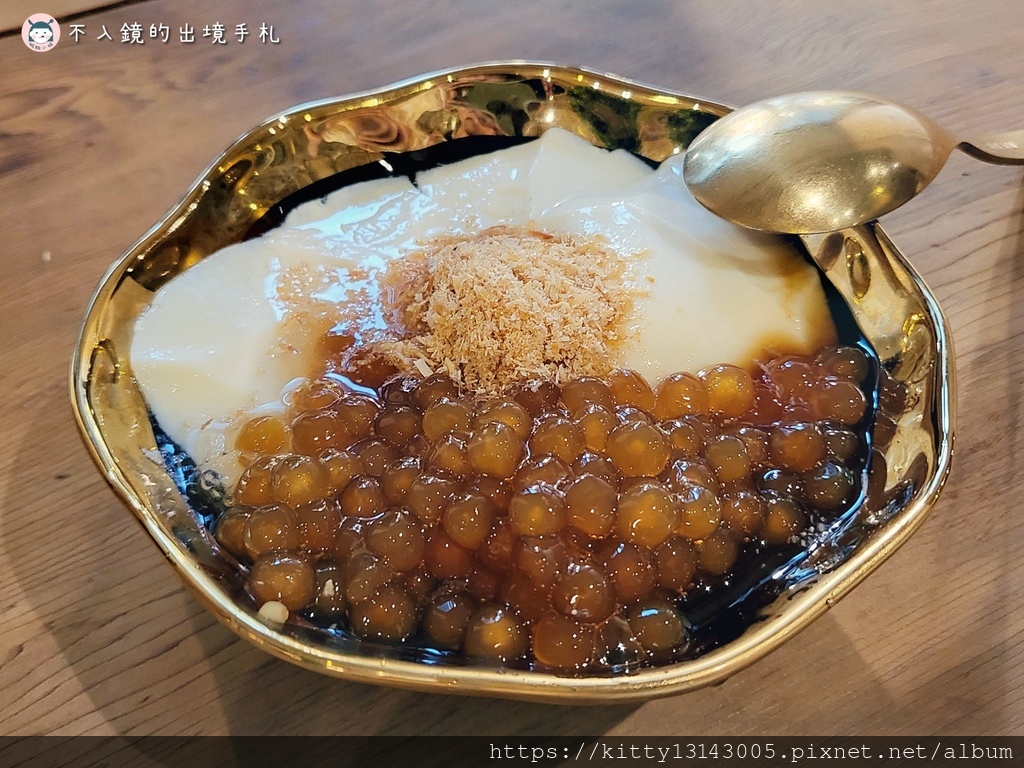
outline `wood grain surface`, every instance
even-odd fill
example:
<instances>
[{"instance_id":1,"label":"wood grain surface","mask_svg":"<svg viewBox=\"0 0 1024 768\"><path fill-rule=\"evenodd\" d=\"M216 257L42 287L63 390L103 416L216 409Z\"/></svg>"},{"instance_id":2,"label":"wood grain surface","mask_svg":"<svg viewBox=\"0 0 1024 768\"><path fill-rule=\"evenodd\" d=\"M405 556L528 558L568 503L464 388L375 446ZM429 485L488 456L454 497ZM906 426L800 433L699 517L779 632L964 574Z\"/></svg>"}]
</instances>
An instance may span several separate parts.
<instances>
[{"instance_id":1,"label":"wood grain surface","mask_svg":"<svg viewBox=\"0 0 1024 768\"><path fill-rule=\"evenodd\" d=\"M913 105L959 132L1024 127L1024 5L1017 0L852 0L725 3L718 0L392 1L388 2L152 0L86 15L87 35L77 44L67 38L45 55L28 51L17 34L0 39L0 563L0 734L806 734L1024 734L1024 505L1021 494L1024 480L1024 177L1020 168L991 167L957 154L926 193L885 220L888 231L934 289L953 327L959 376L958 431L952 478L928 521L906 546L837 606L782 649L718 687L637 706L577 708L412 693L331 680L272 659L220 626L183 590L146 536L100 477L79 440L67 395L68 360L88 299L107 267L166 212L212 159L239 133L294 103L378 86L437 68L506 58L534 58L580 65L735 104L807 88L858 88ZM94 38L132 22L169 25L274 25L280 44L158 41L133 46Z\"/></svg>"}]
</instances>

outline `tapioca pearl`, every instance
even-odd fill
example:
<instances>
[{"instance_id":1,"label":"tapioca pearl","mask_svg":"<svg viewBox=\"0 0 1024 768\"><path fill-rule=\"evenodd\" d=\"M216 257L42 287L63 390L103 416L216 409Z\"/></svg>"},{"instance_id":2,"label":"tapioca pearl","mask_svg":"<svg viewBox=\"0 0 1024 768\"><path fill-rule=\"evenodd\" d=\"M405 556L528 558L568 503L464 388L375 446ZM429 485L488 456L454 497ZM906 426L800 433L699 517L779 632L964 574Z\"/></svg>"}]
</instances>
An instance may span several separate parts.
<instances>
[{"instance_id":1,"label":"tapioca pearl","mask_svg":"<svg viewBox=\"0 0 1024 768\"><path fill-rule=\"evenodd\" d=\"M609 388L616 405L624 405L633 406L649 413L654 412L656 399L654 392L644 377L635 371L626 369L619 369L611 372L608 377Z\"/></svg>"},{"instance_id":2,"label":"tapioca pearl","mask_svg":"<svg viewBox=\"0 0 1024 768\"><path fill-rule=\"evenodd\" d=\"M388 441L378 437L370 437L362 440L351 446L350 451L361 459L363 466L363 473L379 478L383 473L388 465L398 457L397 451Z\"/></svg>"},{"instance_id":3,"label":"tapioca pearl","mask_svg":"<svg viewBox=\"0 0 1024 768\"><path fill-rule=\"evenodd\" d=\"M541 414L554 411L560 399L560 390L557 385L549 381L537 379L524 382L513 388L512 399L522 407L526 412L535 417Z\"/></svg>"},{"instance_id":4,"label":"tapioca pearl","mask_svg":"<svg viewBox=\"0 0 1024 768\"><path fill-rule=\"evenodd\" d=\"M472 472L467 453L468 434L463 432L449 432L439 439L430 450L427 456L427 465L434 470L448 473L457 477L464 477Z\"/></svg>"},{"instance_id":5,"label":"tapioca pearl","mask_svg":"<svg viewBox=\"0 0 1024 768\"><path fill-rule=\"evenodd\" d=\"M339 495L356 476L366 474L366 469L361 458L350 451L334 448L328 448L318 455L318 461L327 473L327 490L330 495Z\"/></svg>"},{"instance_id":6,"label":"tapioca pearl","mask_svg":"<svg viewBox=\"0 0 1024 768\"><path fill-rule=\"evenodd\" d=\"M708 395L708 407L711 412L721 418L728 419L741 417L753 404L755 392L753 379L747 371L737 366L724 364L714 366L700 373L700 377L704 384Z\"/></svg>"},{"instance_id":7,"label":"tapioca pearl","mask_svg":"<svg viewBox=\"0 0 1024 768\"><path fill-rule=\"evenodd\" d=\"M765 465L769 459L768 433L764 430L756 427L743 427L735 431L736 436L743 440L752 468L759 468Z\"/></svg>"},{"instance_id":8,"label":"tapioca pearl","mask_svg":"<svg viewBox=\"0 0 1024 768\"><path fill-rule=\"evenodd\" d=\"M573 479L572 469L555 456L547 455L529 457L521 464L512 480L513 489L517 491L538 483L545 483L556 488L563 487Z\"/></svg>"},{"instance_id":9,"label":"tapioca pearl","mask_svg":"<svg viewBox=\"0 0 1024 768\"><path fill-rule=\"evenodd\" d=\"M359 518L349 518L343 517L331 548L331 551L338 562L344 565L352 555L364 549L365 545L365 534L367 521Z\"/></svg>"},{"instance_id":10,"label":"tapioca pearl","mask_svg":"<svg viewBox=\"0 0 1024 768\"><path fill-rule=\"evenodd\" d=\"M391 641L400 641L409 638L414 632L417 624L415 606L411 598L401 585L395 584L384 585L373 597L353 605L350 611L350 624L354 634L367 639Z\"/></svg>"},{"instance_id":11,"label":"tapioca pearl","mask_svg":"<svg viewBox=\"0 0 1024 768\"><path fill-rule=\"evenodd\" d=\"M855 384L861 384L867 377L870 371L870 364L867 354L859 348L850 346L840 346L833 348L829 348L818 354L816 361L823 371L830 375L849 381Z\"/></svg>"},{"instance_id":12,"label":"tapioca pearl","mask_svg":"<svg viewBox=\"0 0 1024 768\"><path fill-rule=\"evenodd\" d=\"M564 572L568 559L568 550L563 540L557 536L534 536L521 539L515 551L515 569L545 590L549 590L560 574Z\"/></svg>"},{"instance_id":13,"label":"tapioca pearl","mask_svg":"<svg viewBox=\"0 0 1024 768\"><path fill-rule=\"evenodd\" d=\"M595 665L607 669L621 670L635 667L645 658L646 652L635 636L634 632L622 616L614 615L599 626L595 643Z\"/></svg>"},{"instance_id":14,"label":"tapioca pearl","mask_svg":"<svg viewBox=\"0 0 1024 768\"><path fill-rule=\"evenodd\" d=\"M648 424L654 424L655 420L648 412L633 405L617 405L613 411L617 424L627 424L635 422L640 422Z\"/></svg>"},{"instance_id":15,"label":"tapioca pearl","mask_svg":"<svg viewBox=\"0 0 1024 768\"><path fill-rule=\"evenodd\" d=\"M422 432L431 443L436 442L449 432L458 431L468 431L472 425L473 415L472 407L466 402L459 400L443 400L432 405L424 411L422 418Z\"/></svg>"},{"instance_id":16,"label":"tapioca pearl","mask_svg":"<svg viewBox=\"0 0 1024 768\"><path fill-rule=\"evenodd\" d=\"M484 605L477 609L468 621L463 646L466 654L472 657L491 659L505 662L517 659L524 655L528 646L528 635L520 621L510 609L502 605L491 603Z\"/></svg>"},{"instance_id":17,"label":"tapioca pearl","mask_svg":"<svg viewBox=\"0 0 1024 768\"><path fill-rule=\"evenodd\" d=\"M592 452L586 451L570 466L574 477L594 476L599 477L614 486L618 486L620 482L620 476L613 462L606 456Z\"/></svg>"},{"instance_id":18,"label":"tapioca pearl","mask_svg":"<svg viewBox=\"0 0 1024 768\"><path fill-rule=\"evenodd\" d=\"M520 442L524 442L529 438L534 425L532 416L517 402L509 400L499 400L482 407L476 414L473 421L473 428L477 430L490 423L501 423L510 428Z\"/></svg>"},{"instance_id":19,"label":"tapioca pearl","mask_svg":"<svg viewBox=\"0 0 1024 768\"><path fill-rule=\"evenodd\" d=\"M422 431L422 418L420 412L411 406L403 405L387 405L378 415L375 421L375 433L399 448L404 447L411 439Z\"/></svg>"},{"instance_id":20,"label":"tapioca pearl","mask_svg":"<svg viewBox=\"0 0 1024 768\"><path fill-rule=\"evenodd\" d=\"M251 507L239 506L227 510L219 516L215 525L214 534L216 541L226 550L237 557L243 557L247 556L245 545L245 531L248 520L252 512Z\"/></svg>"},{"instance_id":21,"label":"tapioca pearl","mask_svg":"<svg viewBox=\"0 0 1024 768\"><path fill-rule=\"evenodd\" d=\"M824 458L827 450L825 439L819 427L815 424L805 422L774 427L770 432L769 441L771 460L783 469L800 473L808 471Z\"/></svg>"},{"instance_id":22,"label":"tapioca pearl","mask_svg":"<svg viewBox=\"0 0 1024 768\"><path fill-rule=\"evenodd\" d=\"M301 413L293 420L291 429L293 437L292 441L295 452L308 456L316 456L325 450L330 448L345 449L357 440L335 410L329 409Z\"/></svg>"},{"instance_id":23,"label":"tapioca pearl","mask_svg":"<svg viewBox=\"0 0 1024 768\"><path fill-rule=\"evenodd\" d=\"M380 406L378 402L367 396L355 394L346 394L340 401L332 406L349 432L358 439L367 437L373 434L374 425L380 410Z\"/></svg>"},{"instance_id":24,"label":"tapioca pearl","mask_svg":"<svg viewBox=\"0 0 1024 768\"><path fill-rule=\"evenodd\" d=\"M653 550L666 540L679 526L680 511L672 494L659 483L655 481L644 480L621 494L618 500L614 530L619 538Z\"/></svg>"},{"instance_id":25,"label":"tapioca pearl","mask_svg":"<svg viewBox=\"0 0 1024 768\"><path fill-rule=\"evenodd\" d=\"M764 379L754 379L754 402L742 418L755 424L762 425L772 424L788 419L792 420L809 418L809 407L803 404L795 405L785 403L774 387Z\"/></svg>"},{"instance_id":26,"label":"tapioca pearl","mask_svg":"<svg viewBox=\"0 0 1024 768\"><path fill-rule=\"evenodd\" d=\"M433 405L444 400L453 400L459 398L459 389L457 384L448 377L442 374L433 374L417 384L410 397L413 404L424 412Z\"/></svg>"},{"instance_id":27,"label":"tapioca pearl","mask_svg":"<svg viewBox=\"0 0 1024 768\"><path fill-rule=\"evenodd\" d=\"M468 621L477 607L476 601L464 593L443 594L434 599L424 614L422 624L425 633L431 643L442 649L455 650L462 645Z\"/></svg>"},{"instance_id":28,"label":"tapioca pearl","mask_svg":"<svg viewBox=\"0 0 1024 768\"><path fill-rule=\"evenodd\" d=\"M289 393L287 397L290 415L327 408L341 400L345 396L345 391L339 382L329 379L319 379L306 382Z\"/></svg>"},{"instance_id":29,"label":"tapioca pearl","mask_svg":"<svg viewBox=\"0 0 1024 768\"><path fill-rule=\"evenodd\" d=\"M719 481L725 484L736 482L749 477L751 470L751 462L746 445L742 438L734 435L724 434L715 437L706 444L704 451L707 462Z\"/></svg>"},{"instance_id":30,"label":"tapioca pearl","mask_svg":"<svg viewBox=\"0 0 1024 768\"><path fill-rule=\"evenodd\" d=\"M628 602L644 596L654 588L657 580L657 573L653 559L648 551L629 542L621 542L609 541L603 556L604 570L615 589L621 601Z\"/></svg>"},{"instance_id":31,"label":"tapioca pearl","mask_svg":"<svg viewBox=\"0 0 1024 768\"><path fill-rule=\"evenodd\" d=\"M571 563L557 579L552 592L552 605L564 615L580 622L595 623L605 620L613 613L616 607L616 594L613 586L607 577L598 567L585 563Z\"/></svg>"},{"instance_id":32,"label":"tapioca pearl","mask_svg":"<svg viewBox=\"0 0 1024 768\"><path fill-rule=\"evenodd\" d=\"M678 609L669 601L650 597L630 607L626 614L626 619L636 638L646 651L654 653L670 650L680 645L686 637L686 629Z\"/></svg>"},{"instance_id":33,"label":"tapioca pearl","mask_svg":"<svg viewBox=\"0 0 1024 768\"><path fill-rule=\"evenodd\" d=\"M534 658L542 665L567 670L582 670L590 664L594 653L595 641L595 632L593 626L581 623L558 613L552 612L542 617L532 628L531 647Z\"/></svg>"},{"instance_id":34,"label":"tapioca pearl","mask_svg":"<svg viewBox=\"0 0 1024 768\"><path fill-rule=\"evenodd\" d=\"M677 459L671 463L661 477L662 481L670 490L677 492L693 484L701 485L716 492L720 489L720 484L714 472L701 459Z\"/></svg>"},{"instance_id":35,"label":"tapioca pearl","mask_svg":"<svg viewBox=\"0 0 1024 768\"><path fill-rule=\"evenodd\" d=\"M759 473L755 479L757 488L763 492L772 492L783 496L795 498L803 498L803 479L799 474L782 469L772 468Z\"/></svg>"},{"instance_id":36,"label":"tapioca pearl","mask_svg":"<svg viewBox=\"0 0 1024 768\"><path fill-rule=\"evenodd\" d=\"M851 461L861 446L861 440L852 430L834 425L823 425L822 430L826 443L828 455L845 464Z\"/></svg>"},{"instance_id":37,"label":"tapioca pearl","mask_svg":"<svg viewBox=\"0 0 1024 768\"><path fill-rule=\"evenodd\" d=\"M404 502L412 484L421 472L421 460L414 456L405 456L393 460L386 467L380 477L381 486L388 504L399 505Z\"/></svg>"},{"instance_id":38,"label":"tapioca pearl","mask_svg":"<svg viewBox=\"0 0 1024 768\"><path fill-rule=\"evenodd\" d=\"M713 491L702 485L694 483L686 483L677 489L676 498L680 511L680 521L676 533L690 540L700 540L714 533L718 528L722 519L722 509L720 497Z\"/></svg>"},{"instance_id":39,"label":"tapioca pearl","mask_svg":"<svg viewBox=\"0 0 1024 768\"><path fill-rule=\"evenodd\" d=\"M500 590L500 599L506 603L522 621L528 623L536 621L551 608L550 590L536 584L524 574L513 572L504 580Z\"/></svg>"},{"instance_id":40,"label":"tapioca pearl","mask_svg":"<svg viewBox=\"0 0 1024 768\"><path fill-rule=\"evenodd\" d=\"M804 498L814 507L824 510L832 510L840 508L851 500L855 487L855 479L853 474L848 468L833 460L825 460L803 475Z\"/></svg>"},{"instance_id":41,"label":"tapioca pearl","mask_svg":"<svg viewBox=\"0 0 1024 768\"><path fill-rule=\"evenodd\" d=\"M567 512L567 521L569 525L591 537L604 537L610 533L615 522L615 513L618 497L616 488L602 478L590 475L582 477L573 483L566 492L565 501Z\"/></svg>"},{"instance_id":42,"label":"tapioca pearl","mask_svg":"<svg viewBox=\"0 0 1024 768\"><path fill-rule=\"evenodd\" d=\"M765 372L767 376L769 385L776 390L781 401L789 405L800 403L806 403L812 389L819 376L818 372L810 361L797 357L789 356L769 361L765 366Z\"/></svg>"},{"instance_id":43,"label":"tapioca pearl","mask_svg":"<svg viewBox=\"0 0 1024 768\"><path fill-rule=\"evenodd\" d=\"M579 409L593 404L609 410L615 406L616 402L609 385L595 377L588 377L584 376L570 381L561 387L561 400L567 411L574 413Z\"/></svg>"},{"instance_id":44,"label":"tapioca pearl","mask_svg":"<svg viewBox=\"0 0 1024 768\"><path fill-rule=\"evenodd\" d=\"M343 589L346 600L352 604L369 599L381 588L392 581L395 576L394 572L384 563L383 559L368 551L359 551L350 556L343 566L343 576L344 580Z\"/></svg>"},{"instance_id":45,"label":"tapioca pearl","mask_svg":"<svg viewBox=\"0 0 1024 768\"><path fill-rule=\"evenodd\" d=\"M274 502L272 479L273 468L277 461L277 457L261 457L248 466L242 473L236 486L233 496L234 503L252 506L263 506Z\"/></svg>"},{"instance_id":46,"label":"tapioca pearl","mask_svg":"<svg viewBox=\"0 0 1024 768\"><path fill-rule=\"evenodd\" d=\"M669 460L669 447L666 437L654 426L640 421L618 426L609 436L606 453L624 477L655 477L663 471Z\"/></svg>"},{"instance_id":47,"label":"tapioca pearl","mask_svg":"<svg viewBox=\"0 0 1024 768\"><path fill-rule=\"evenodd\" d=\"M509 479L514 475L523 455L524 445L512 428L500 421L484 423L474 433L465 446L468 463L474 472L500 479Z\"/></svg>"},{"instance_id":48,"label":"tapioca pearl","mask_svg":"<svg viewBox=\"0 0 1024 768\"><path fill-rule=\"evenodd\" d=\"M555 488L547 483L537 482L514 493L509 503L508 518L513 532L520 536L538 536L555 534L562 530L566 524L567 514L562 494Z\"/></svg>"},{"instance_id":49,"label":"tapioca pearl","mask_svg":"<svg viewBox=\"0 0 1024 768\"><path fill-rule=\"evenodd\" d=\"M425 525L430 526L439 522L445 508L459 487L460 483L458 479L446 474L434 472L424 472L412 482L406 496L405 502L410 511Z\"/></svg>"},{"instance_id":50,"label":"tapioca pearl","mask_svg":"<svg viewBox=\"0 0 1024 768\"><path fill-rule=\"evenodd\" d=\"M299 535L299 546L304 550L310 552L324 551L332 547L342 519L340 505L333 499L323 499L301 505L295 509Z\"/></svg>"},{"instance_id":51,"label":"tapioca pearl","mask_svg":"<svg viewBox=\"0 0 1024 768\"><path fill-rule=\"evenodd\" d=\"M864 394L857 385L849 381L829 377L815 387L810 397L810 403L816 417L821 420L832 421L849 426L859 423L866 412L867 402Z\"/></svg>"},{"instance_id":52,"label":"tapioca pearl","mask_svg":"<svg viewBox=\"0 0 1024 768\"><path fill-rule=\"evenodd\" d=\"M606 447L609 433L618 425L618 421L612 409L597 403L583 405L573 413L573 421L581 430L586 447L591 451L603 451Z\"/></svg>"},{"instance_id":53,"label":"tapioca pearl","mask_svg":"<svg viewBox=\"0 0 1024 768\"><path fill-rule=\"evenodd\" d=\"M762 499L757 493L746 490L733 491L721 495L722 519L725 525L735 534L742 539L748 539L759 533L762 527L766 511Z\"/></svg>"},{"instance_id":54,"label":"tapioca pearl","mask_svg":"<svg viewBox=\"0 0 1024 768\"><path fill-rule=\"evenodd\" d=\"M722 432L721 429L712 416L687 416L682 419L692 425L702 437L703 441L706 442Z\"/></svg>"},{"instance_id":55,"label":"tapioca pearl","mask_svg":"<svg viewBox=\"0 0 1024 768\"><path fill-rule=\"evenodd\" d=\"M426 568L431 574L440 579L463 579L469 576L474 566L474 552L457 544L441 528L435 528L430 532L425 551L425 562Z\"/></svg>"},{"instance_id":56,"label":"tapioca pearl","mask_svg":"<svg viewBox=\"0 0 1024 768\"><path fill-rule=\"evenodd\" d=\"M570 464L578 458L587 447L582 429L571 421L565 418L556 416L540 421L535 427L528 443L531 455L553 455L559 458L564 464Z\"/></svg>"},{"instance_id":57,"label":"tapioca pearl","mask_svg":"<svg viewBox=\"0 0 1024 768\"><path fill-rule=\"evenodd\" d=\"M247 519L243 535L244 548L247 555L254 560L265 554L280 551L292 551L298 549L300 540L298 522L294 511L291 507L281 504L272 504L252 510Z\"/></svg>"},{"instance_id":58,"label":"tapioca pearl","mask_svg":"<svg viewBox=\"0 0 1024 768\"><path fill-rule=\"evenodd\" d=\"M388 506L379 479L368 475L360 475L352 480L340 495L341 510L345 516L367 518L374 517L384 511Z\"/></svg>"},{"instance_id":59,"label":"tapioca pearl","mask_svg":"<svg viewBox=\"0 0 1024 768\"><path fill-rule=\"evenodd\" d=\"M323 498L330 492L327 473L318 461L308 456L298 455L289 455L282 458L274 464L271 476L271 483L274 500L293 507Z\"/></svg>"},{"instance_id":60,"label":"tapioca pearl","mask_svg":"<svg viewBox=\"0 0 1024 768\"><path fill-rule=\"evenodd\" d=\"M470 493L462 493L454 498L445 509L442 520L443 529L455 543L468 549L476 549L485 541L491 529L494 516L494 509L490 501L482 495Z\"/></svg>"},{"instance_id":61,"label":"tapioca pearl","mask_svg":"<svg viewBox=\"0 0 1024 768\"><path fill-rule=\"evenodd\" d=\"M740 552L740 540L727 529L721 527L713 533L702 540L699 545L699 563L702 570L710 574L720 576L730 572Z\"/></svg>"},{"instance_id":62,"label":"tapioca pearl","mask_svg":"<svg viewBox=\"0 0 1024 768\"><path fill-rule=\"evenodd\" d=\"M763 540L769 545L779 545L795 541L797 536L807 527L807 516L800 504L792 498L773 495L765 496L766 515L760 532Z\"/></svg>"},{"instance_id":63,"label":"tapioca pearl","mask_svg":"<svg viewBox=\"0 0 1024 768\"><path fill-rule=\"evenodd\" d=\"M698 377L688 373L676 373L668 376L657 385L656 402L653 413L660 420L672 420L688 415L700 415L709 413L709 403L707 391L703 382Z\"/></svg>"},{"instance_id":64,"label":"tapioca pearl","mask_svg":"<svg viewBox=\"0 0 1024 768\"><path fill-rule=\"evenodd\" d=\"M295 612L305 608L314 598L316 586L316 575L311 565L305 558L289 553L271 552L257 558L250 570L247 584L257 603L262 604L271 601L281 602L289 611Z\"/></svg>"},{"instance_id":65,"label":"tapioca pearl","mask_svg":"<svg viewBox=\"0 0 1024 768\"><path fill-rule=\"evenodd\" d=\"M366 541L368 549L382 559L385 565L393 571L401 573L417 570L422 564L425 552L425 539L418 521L406 512L390 510L366 526Z\"/></svg>"},{"instance_id":66,"label":"tapioca pearl","mask_svg":"<svg viewBox=\"0 0 1024 768\"><path fill-rule=\"evenodd\" d=\"M413 406L413 396L422 379L415 376L405 375L400 375L391 378L380 387L379 392L381 401L388 406L392 405Z\"/></svg>"},{"instance_id":67,"label":"tapioca pearl","mask_svg":"<svg viewBox=\"0 0 1024 768\"><path fill-rule=\"evenodd\" d=\"M655 550L655 560L658 572L657 577L658 585L670 591L681 594L687 591L693 584L698 569L698 553L691 540L678 535L670 537Z\"/></svg>"},{"instance_id":68,"label":"tapioca pearl","mask_svg":"<svg viewBox=\"0 0 1024 768\"><path fill-rule=\"evenodd\" d=\"M691 422L683 419L677 419L661 422L658 426L665 435L669 444L672 458L695 458L699 456L704 444L703 436Z\"/></svg>"},{"instance_id":69,"label":"tapioca pearl","mask_svg":"<svg viewBox=\"0 0 1024 768\"><path fill-rule=\"evenodd\" d=\"M242 426L235 441L235 448L242 452L265 455L275 455L288 451L290 446L290 432L288 426L280 416L274 415L266 415L251 419Z\"/></svg>"}]
</instances>

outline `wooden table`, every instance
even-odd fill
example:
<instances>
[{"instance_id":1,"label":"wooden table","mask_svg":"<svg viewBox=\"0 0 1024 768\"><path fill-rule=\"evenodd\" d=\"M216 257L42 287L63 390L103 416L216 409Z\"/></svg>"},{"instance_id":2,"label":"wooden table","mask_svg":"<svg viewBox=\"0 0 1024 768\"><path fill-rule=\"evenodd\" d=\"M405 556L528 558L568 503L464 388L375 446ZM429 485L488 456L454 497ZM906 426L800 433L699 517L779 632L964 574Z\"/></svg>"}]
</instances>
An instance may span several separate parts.
<instances>
[{"instance_id":1,"label":"wooden table","mask_svg":"<svg viewBox=\"0 0 1024 768\"><path fill-rule=\"evenodd\" d=\"M66 22L59 47L45 54L29 52L15 29L0 39L0 383L0 733L5 734L773 734L1024 734L1024 503L1024 304L1024 190L1021 169L989 167L958 154L924 195L886 219L887 229L935 290L953 326L959 371L959 428L952 478L924 528L862 586L784 648L717 688L637 706L574 708L412 693L330 680L270 658L221 627L182 590L156 549L97 473L79 439L67 401L68 360L89 296L106 268L174 204L196 176L236 135L293 103L373 87L437 68L503 58L535 58L578 64L735 104L805 88L859 88L912 104L956 131L1024 126L1024 5L1017 0L907 0L781 0L775 3L647 0L327 2L151 0L79 16L86 33L76 45ZM122 24L142 23L144 45L121 43ZM200 30L219 21L226 25L228 44L215 46ZM279 44L259 43L259 24L273 25ZM147 37L151 23L169 26L169 43ZM197 29L194 45L177 39L185 23ZM251 35L238 45L233 32L244 21ZM96 40L105 25L113 40Z\"/></svg>"}]
</instances>

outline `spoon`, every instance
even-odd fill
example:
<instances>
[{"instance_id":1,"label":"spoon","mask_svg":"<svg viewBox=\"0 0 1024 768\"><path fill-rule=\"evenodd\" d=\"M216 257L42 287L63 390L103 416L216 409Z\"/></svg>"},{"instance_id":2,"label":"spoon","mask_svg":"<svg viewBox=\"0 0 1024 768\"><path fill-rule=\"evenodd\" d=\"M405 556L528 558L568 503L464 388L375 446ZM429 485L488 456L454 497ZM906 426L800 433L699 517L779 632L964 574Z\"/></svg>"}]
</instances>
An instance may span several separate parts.
<instances>
[{"instance_id":1,"label":"spoon","mask_svg":"<svg viewBox=\"0 0 1024 768\"><path fill-rule=\"evenodd\" d=\"M836 91L818 91L777 97L742 107L714 122L693 141L685 154L684 181L695 198L718 216L749 228L776 233L808 234L835 231L874 220L909 201L934 179L955 147L980 160L995 164L1024 165L1024 130L982 136L968 141L955 138L929 118L910 108L868 94Z\"/></svg>"}]
</instances>

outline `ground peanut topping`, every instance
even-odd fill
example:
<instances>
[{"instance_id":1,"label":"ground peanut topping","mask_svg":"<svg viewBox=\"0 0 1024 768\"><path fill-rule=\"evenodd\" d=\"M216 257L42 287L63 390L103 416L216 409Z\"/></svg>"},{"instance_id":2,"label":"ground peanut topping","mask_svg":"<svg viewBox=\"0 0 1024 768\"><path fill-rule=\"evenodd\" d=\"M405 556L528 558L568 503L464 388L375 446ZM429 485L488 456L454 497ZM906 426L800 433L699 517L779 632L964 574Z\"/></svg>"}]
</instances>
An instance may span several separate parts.
<instances>
[{"instance_id":1,"label":"ground peanut topping","mask_svg":"<svg viewBox=\"0 0 1024 768\"><path fill-rule=\"evenodd\" d=\"M607 374L626 333L626 325L636 291L627 279L627 260L599 240L549 234L520 227L495 227L472 236L438 238L422 251L392 263L382 280L393 321L410 335L400 342L381 342L377 347L400 369L413 370L425 363L432 370L441 370L468 389L494 392L517 381L534 377L560 381L572 377Z\"/></svg>"}]
</instances>

